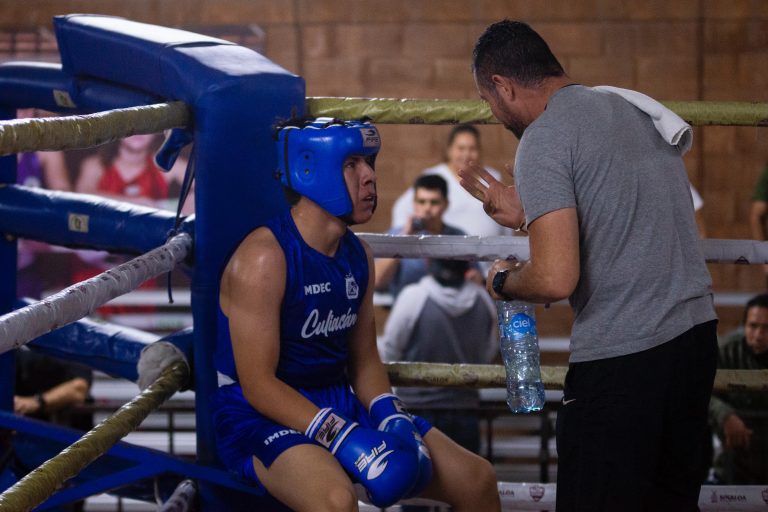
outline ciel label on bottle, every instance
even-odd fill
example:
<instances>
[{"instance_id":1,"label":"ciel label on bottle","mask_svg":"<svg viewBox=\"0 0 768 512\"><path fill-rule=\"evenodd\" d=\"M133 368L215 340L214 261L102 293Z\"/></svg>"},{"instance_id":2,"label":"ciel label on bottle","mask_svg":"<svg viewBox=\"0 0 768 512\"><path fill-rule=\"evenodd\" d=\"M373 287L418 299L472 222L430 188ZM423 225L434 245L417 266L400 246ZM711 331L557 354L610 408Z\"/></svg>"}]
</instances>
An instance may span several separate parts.
<instances>
[{"instance_id":1,"label":"ciel label on bottle","mask_svg":"<svg viewBox=\"0 0 768 512\"><path fill-rule=\"evenodd\" d=\"M528 336L535 336L537 335L535 319L523 313L518 313L511 318L507 324L507 336L515 339L519 339Z\"/></svg>"}]
</instances>

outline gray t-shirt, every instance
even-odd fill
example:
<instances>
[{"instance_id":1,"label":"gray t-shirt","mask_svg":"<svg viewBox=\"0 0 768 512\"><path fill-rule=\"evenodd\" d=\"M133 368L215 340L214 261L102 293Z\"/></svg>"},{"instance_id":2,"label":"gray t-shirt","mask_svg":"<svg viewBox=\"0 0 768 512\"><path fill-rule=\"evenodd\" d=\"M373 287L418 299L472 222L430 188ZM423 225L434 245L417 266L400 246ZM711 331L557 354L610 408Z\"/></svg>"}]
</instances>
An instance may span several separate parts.
<instances>
[{"instance_id":1,"label":"gray t-shirt","mask_svg":"<svg viewBox=\"0 0 768 512\"><path fill-rule=\"evenodd\" d=\"M515 170L516 182L529 225L544 214L564 208L576 208L579 225L580 276L576 289L569 299L575 315L571 339L571 362L589 361L635 353L667 342L696 325L716 318L711 291L711 280L699 247L693 207L685 168L678 150L664 141L654 127L650 117L617 95L574 85L559 90L551 97L543 114L526 129L517 150Z\"/></svg>"}]
</instances>

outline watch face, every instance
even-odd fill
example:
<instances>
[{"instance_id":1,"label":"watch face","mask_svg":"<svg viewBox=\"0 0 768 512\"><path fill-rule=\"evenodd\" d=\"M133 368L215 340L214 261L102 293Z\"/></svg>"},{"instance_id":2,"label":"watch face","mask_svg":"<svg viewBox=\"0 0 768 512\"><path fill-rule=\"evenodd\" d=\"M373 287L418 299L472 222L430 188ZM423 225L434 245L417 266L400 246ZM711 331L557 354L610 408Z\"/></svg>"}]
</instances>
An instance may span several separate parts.
<instances>
[{"instance_id":1,"label":"watch face","mask_svg":"<svg viewBox=\"0 0 768 512\"><path fill-rule=\"evenodd\" d=\"M509 271L507 270L501 270L495 274L492 283L492 287L495 293L502 295L503 288L507 275Z\"/></svg>"}]
</instances>

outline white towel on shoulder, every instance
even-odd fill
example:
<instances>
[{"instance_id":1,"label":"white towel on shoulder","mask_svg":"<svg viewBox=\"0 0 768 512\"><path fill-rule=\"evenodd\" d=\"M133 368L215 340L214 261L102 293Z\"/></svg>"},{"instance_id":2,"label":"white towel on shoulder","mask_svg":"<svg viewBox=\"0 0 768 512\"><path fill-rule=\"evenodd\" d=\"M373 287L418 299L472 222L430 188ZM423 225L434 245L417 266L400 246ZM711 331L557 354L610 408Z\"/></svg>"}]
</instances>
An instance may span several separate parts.
<instances>
[{"instance_id":1,"label":"white towel on shoulder","mask_svg":"<svg viewBox=\"0 0 768 512\"><path fill-rule=\"evenodd\" d=\"M693 134L691 126L676 114L651 97L636 91L610 86L596 86L592 90L610 92L620 96L651 117L655 127L668 144L675 146L683 156L691 148L693 140Z\"/></svg>"}]
</instances>

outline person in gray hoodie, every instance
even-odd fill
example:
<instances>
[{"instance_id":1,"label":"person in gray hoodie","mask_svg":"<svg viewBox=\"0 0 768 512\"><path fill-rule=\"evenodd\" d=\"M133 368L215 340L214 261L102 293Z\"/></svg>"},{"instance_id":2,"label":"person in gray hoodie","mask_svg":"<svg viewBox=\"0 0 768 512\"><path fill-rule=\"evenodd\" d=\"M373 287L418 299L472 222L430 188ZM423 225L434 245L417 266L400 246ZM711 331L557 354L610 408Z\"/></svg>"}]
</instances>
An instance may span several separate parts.
<instances>
[{"instance_id":1,"label":"person in gray hoodie","mask_svg":"<svg viewBox=\"0 0 768 512\"><path fill-rule=\"evenodd\" d=\"M486 290L474 282L464 279L469 265L465 261L432 259L428 264L429 273L416 283L406 286L397 297L386 323L384 333L378 340L378 350L383 361L399 361L445 363L489 363L498 352L498 331L495 305ZM480 435L478 416L455 410L477 408L479 400L478 390L468 389L407 387L397 388L396 393L410 407L416 409L427 408L421 414L460 445L475 453L479 452Z\"/></svg>"}]
</instances>

